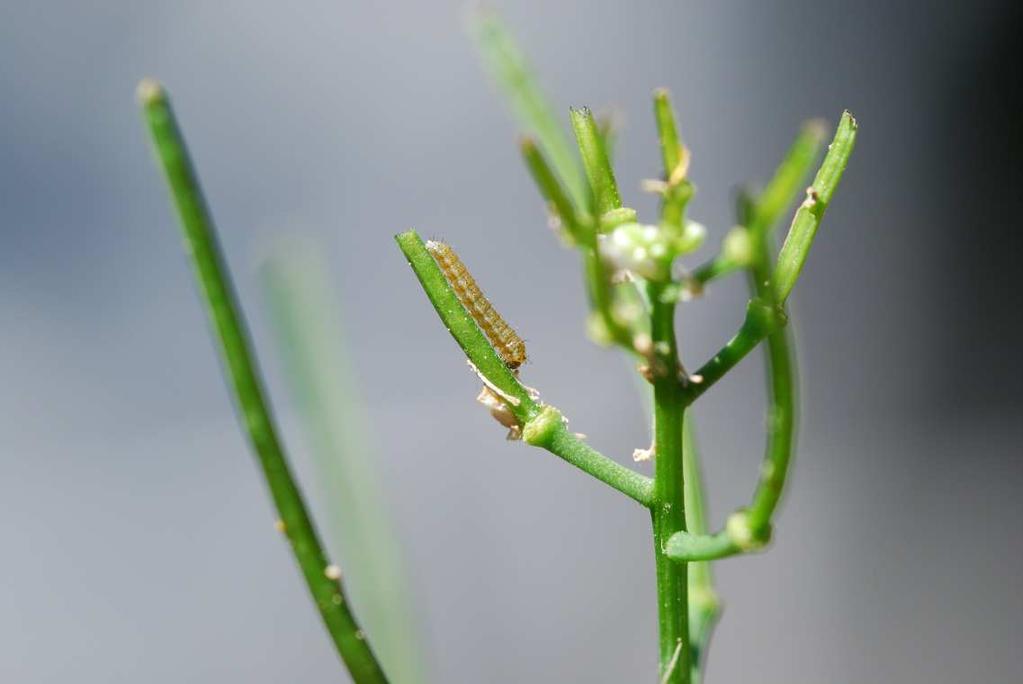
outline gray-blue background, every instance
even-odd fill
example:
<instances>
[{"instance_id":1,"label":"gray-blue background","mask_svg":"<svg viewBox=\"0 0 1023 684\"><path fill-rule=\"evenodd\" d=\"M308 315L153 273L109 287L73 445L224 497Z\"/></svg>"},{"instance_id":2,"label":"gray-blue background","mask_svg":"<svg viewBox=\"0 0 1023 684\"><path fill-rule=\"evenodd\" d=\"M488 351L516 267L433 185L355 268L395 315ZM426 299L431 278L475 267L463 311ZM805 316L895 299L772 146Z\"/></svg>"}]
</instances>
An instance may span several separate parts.
<instances>
[{"instance_id":1,"label":"gray-blue background","mask_svg":"<svg viewBox=\"0 0 1023 684\"><path fill-rule=\"evenodd\" d=\"M528 339L533 360L524 376L606 452L624 461L647 437L626 364L584 340L581 286L574 256L556 247L514 143L516 129L478 65L455 2L6 2L0 6L0 675L4 682L337 682L337 662L278 535L260 479L235 424L171 212L132 98L139 77L155 74L168 84L195 154L299 470L309 475L252 269L277 233L296 232L321 238L335 270L351 350L376 431L388 496L407 553L435 682L654 682L655 618L647 518L642 511L547 455L502 441L494 424L472 401L476 385L390 240L410 225L455 244L503 311ZM728 606L711 650L710 682L1019 682L1020 582L1021 393L1019 12L995 3L785 1L740 3L497 2L560 104L615 105L626 115L617 166L626 201L650 213L654 205L636 187L659 168L648 96L660 84L674 91L699 190L692 214L710 227L712 245L728 227L736 185L768 176L802 118L854 111L861 124L860 144L792 302L802 348L804 418L797 466L770 554L719 563L720 590ZM763 407L759 361L750 359L698 408L714 523L747 499L760 455ZM681 323L685 357L696 364L730 334L742 314L742 286L733 281L686 310Z\"/></svg>"}]
</instances>

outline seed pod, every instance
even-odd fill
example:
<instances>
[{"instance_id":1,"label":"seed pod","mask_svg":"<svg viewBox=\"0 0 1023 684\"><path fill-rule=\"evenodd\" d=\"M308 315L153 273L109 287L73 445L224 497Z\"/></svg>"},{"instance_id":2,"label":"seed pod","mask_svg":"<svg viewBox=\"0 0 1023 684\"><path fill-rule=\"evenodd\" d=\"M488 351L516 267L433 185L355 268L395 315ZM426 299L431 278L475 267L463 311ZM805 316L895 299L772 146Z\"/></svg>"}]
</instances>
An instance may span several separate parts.
<instances>
[{"instance_id":1,"label":"seed pod","mask_svg":"<svg viewBox=\"0 0 1023 684\"><path fill-rule=\"evenodd\" d=\"M511 369L516 369L527 360L525 343L497 312L481 291L470 273L459 257L449 245L436 241L428 241L425 246L434 258L460 302L474 320L506 365Z\"/></svg>"}]
</instances>

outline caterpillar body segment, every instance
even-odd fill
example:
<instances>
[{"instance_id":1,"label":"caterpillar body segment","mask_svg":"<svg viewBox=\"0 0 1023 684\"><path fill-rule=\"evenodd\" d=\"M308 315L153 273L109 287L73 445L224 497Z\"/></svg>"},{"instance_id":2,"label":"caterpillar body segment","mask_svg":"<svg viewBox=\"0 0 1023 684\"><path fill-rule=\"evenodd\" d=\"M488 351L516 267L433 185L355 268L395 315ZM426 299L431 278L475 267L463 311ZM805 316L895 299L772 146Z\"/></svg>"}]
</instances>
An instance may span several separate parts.
<instances>
[{"instance_id":1,"label":"caterpillar body segment","mask_svg":"<svg viewBox=\"0 0 1023 684\"><path fill-rule=\"evenodd\" d=\"M430 240L426 242L426 248L434 258L460 302L472 317L506 365L511 369L517 369L527 360L525 343L508 323L502 318L482 292L468 269L450 246L444 243Z\"/></svg>"}]
</instances>

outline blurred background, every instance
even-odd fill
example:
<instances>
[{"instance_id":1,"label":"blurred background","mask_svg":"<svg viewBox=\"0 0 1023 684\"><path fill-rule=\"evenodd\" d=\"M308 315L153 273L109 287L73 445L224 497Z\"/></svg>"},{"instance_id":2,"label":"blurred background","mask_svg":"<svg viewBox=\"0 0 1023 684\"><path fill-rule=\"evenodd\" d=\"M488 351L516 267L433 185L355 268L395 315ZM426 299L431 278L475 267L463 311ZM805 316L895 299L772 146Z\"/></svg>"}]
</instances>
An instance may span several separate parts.
<instances>
[{"instance_id":1,"label":"blurred background","mask_svg":"<svg viewBox=\"0 0 1023 684\"><path fill-rule=\"evenodd\" d=\"M133 98L137 80L151 74L166 82L193 150L296 466L321 520L333 505L298 419L258 268L289 234L311 244L326 265L353 377L364 400L364 437L403 556L427 673L431 682L654 682L656 627L649 521L642 510L548 454L510 442L474 400L477 385L390 238L410 226L454 245L531 348L524 376L601 449L624 463L649 437L628 364L584 338L584 297L576 258L553 237L515 144L517 127L480 65L459 3L77 2L0 3L0 484L1 501L0 678L6 682L338 682L340 668L273 520L265 489L235 420L168 200ZM1023 480L1022 309L1015 294L1021 249L1020 9L1018 3L782 1L725 3L495 2L560 107L587 104L621 113L617 170L625 201L650 218L656 203L637 186L660 170L649 93L661 85L673 91L698 190L690 213L709 227L708 255L731 224L736 188L768 177L803 119L852 110L860 122L859 144L791 303L801 351L803 411L799 453L770 552L716 564L725 611L711 647L708 682L1019 682L1018 645L1023 622L1019 493ZM760 360L754 355L697 406L713 526L750 497L761 453L764 409ZM746 294L738 277L684 308L680 326L684 356L693 366L713 353L740 322Z\"/></svg>"}]
</instances>

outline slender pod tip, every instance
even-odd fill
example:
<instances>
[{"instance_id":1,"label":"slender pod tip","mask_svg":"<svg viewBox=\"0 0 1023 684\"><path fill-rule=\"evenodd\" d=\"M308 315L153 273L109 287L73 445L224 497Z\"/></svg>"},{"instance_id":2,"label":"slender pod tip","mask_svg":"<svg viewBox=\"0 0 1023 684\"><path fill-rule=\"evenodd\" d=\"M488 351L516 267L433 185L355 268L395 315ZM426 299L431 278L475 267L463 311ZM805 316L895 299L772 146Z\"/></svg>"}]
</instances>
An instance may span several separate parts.
<instances>
[{"instance_id":1,"label":"slender pod tip","mask_svg":"<svg viewBox=\"0 0 1023 684\"><path fill-rule=\"evenodd\" d=\"M166 99L166 91L162 84L154 78L146 77L141 80L136 89L136 96L139 103L144 106L150 105L162 100Z\"/></svg>"},{"instance_id":2,"label":"slender pod tip","mask_svg":"<svg viewBox=\"0 0 1023 684\"><path fill-rule=\"evenodd\" d=\"M814 118L805 122L803 126L804 130L816 140L823 140L827 133L828 129L828 125L826 120L822 118ZM848 112L842 115L848 114Z\"/></svg>"}]
</instances>

